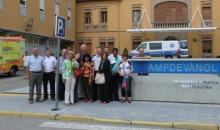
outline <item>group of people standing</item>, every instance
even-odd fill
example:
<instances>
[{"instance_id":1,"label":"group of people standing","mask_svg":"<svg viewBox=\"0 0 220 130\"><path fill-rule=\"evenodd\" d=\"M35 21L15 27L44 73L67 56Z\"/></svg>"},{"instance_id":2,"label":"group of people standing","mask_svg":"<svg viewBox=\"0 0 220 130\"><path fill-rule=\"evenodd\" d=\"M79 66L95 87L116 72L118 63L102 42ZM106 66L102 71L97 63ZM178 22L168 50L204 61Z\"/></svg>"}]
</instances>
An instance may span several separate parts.
<instances>
[{"instance_id":1,"label":"group of people standing","mask_svg":"<svg viewBox=\"0 0 220 130\"><path fill-rule=\"evenodd\" d=\"M131 83L132 79L131 74L131 65L128 61L128 54L124 53L122 56L118 54L118 49L116 48L113 49L111 55L106 47L103 51L100 47L96 47L96 55L92 56L87 52L87 48L84 44L80 46L80 53L75 54L74 52L68 49L62 49L61 54L59 58L59 73L58 98L60 101L64 101L67 106L71 105L77 102L81 99L84 99L85 102L93 102L97 100L104 104L108 103L112 101L120 101L119 96L119 87L121 87L121 92L122 98L121 103L123 103L127 100L131 104ZM44 57L39 56L37 47L32 49L32 55L27 57L26 64L26 76L29 81L29 103L32 104L33 100L34 87L36 86L37 97L36 98L36 102L40 102L48 100L47 85L49 80L50 86L50 90L51 100L55 100L55 72L57 65L57 59L51 55L51 50L46 48ZM102 75L103 80L101 84L97 82L96 83L98 75ZM43 81L44 95L43 100L41 100L41 87Z\"/></svg>"}]
</instances>

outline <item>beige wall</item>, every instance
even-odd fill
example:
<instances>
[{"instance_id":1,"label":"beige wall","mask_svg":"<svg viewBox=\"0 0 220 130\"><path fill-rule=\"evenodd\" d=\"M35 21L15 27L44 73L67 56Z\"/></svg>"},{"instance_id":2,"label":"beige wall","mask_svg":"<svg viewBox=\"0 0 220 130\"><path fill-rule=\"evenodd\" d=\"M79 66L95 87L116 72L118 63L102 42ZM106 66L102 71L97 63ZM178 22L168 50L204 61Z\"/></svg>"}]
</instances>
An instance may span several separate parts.
<instances>
[{"instance_id":1,"label":"beige wall","mask_svg":"<svg viewBox=\"0 0 220 130\"><path fill-rule=\"evenodd\" d=\"M0 10L0 28L2 28L10 30L15 30L21 32L27 32L25 30L27 22L30 17L33 17L34 21L33 22L33 26L30 32L26 33L32 33L49 37L54 37L55 23L54 25L55 17L54 7L55 5L54 0L45 0L45 21L40 21L39 14L39 0L27 0L26 13L27 11L26 16L21 16L19 10L20 6L19 4L19 0L4 0L3 3L3 9ZM66 35L65 39L73 41L75 41L75 10L76 5L75 0L72 0L72 28L70 29L66 28ZM68 0L61 0L60 13L60 15L65 17L66 19L67 17L67 6Z\"/></svg>"},{"instance_id":2,"label":"beige wall","mask_svg":"<svg viewBox=\"0 0 220 130\"><path fill-rule=\"evenodd\" d=\"M153 6L152 0L113 0L109 1L103 0L102 1L78 2L77 5L77 39L80 40L84 38L88 38L92 39L93 48L100 44L99 43L99 37L114 37L115 41L115 47L119 48L121 54L125 47L131 50L132 48L132 39L136 37L141 37L142 40L164 40L162 39L158 39L158 35L164 36L167 34L160 33L162 34L148 33L129 33L125 30L132 28L132 7L137 5L141 5L142 11L145 9L149 15L151 22L153 23L154 14L152 13L154 8ZM213 22L213 26L219 28L213 32L200 32L180 33L176 35L180 35L184 34L187 39L188 39L189 43L189 52L192 56L197 58L203 56L202 47L203 47L202 40L202 36L207 35L211 35L213 38L213 45L212 49L213 53L213 57L220 55L220 40L220 29L219 31L220 23L220 18L217 13L219 12L220 2L219 0L213 0L212 10L213 16L212 18ZM98 31L86 32L84 29L84 9L92 9L92 20L95 24L99 23L98 19L100 19L99 12L98 8L103 7L107 7L108 16L107 31ZM171 1L187 1L189 8L189 22L198 6L201 10L201 0L194 0L189 3L189 0L168 0ZM200 27L201 23L201 20L198 14L193 21L192 27ZM142 22L140 26L150 28L149 24L145 18L143 24ZM157 2L163 2L166 0L157 0ZM95 47L92 52L95 53Z\"/></svg>"}]
</instances>

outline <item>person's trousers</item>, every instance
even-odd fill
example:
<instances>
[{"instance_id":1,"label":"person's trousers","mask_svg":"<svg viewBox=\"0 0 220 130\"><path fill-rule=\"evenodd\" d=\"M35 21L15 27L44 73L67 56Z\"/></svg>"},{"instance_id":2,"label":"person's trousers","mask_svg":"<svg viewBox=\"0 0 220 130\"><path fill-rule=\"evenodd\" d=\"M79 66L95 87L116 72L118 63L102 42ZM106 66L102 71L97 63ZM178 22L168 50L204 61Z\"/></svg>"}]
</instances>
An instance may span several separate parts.
<instances>
[{"instance_id":1,"label":"person's trousers","mask_svg":"<svg viewBox=\"0 0 220 130\"><path fill-rule=\"evenodd\" d=\"M108 102L109 100L109 94L108 96L109 92L109 88L108 84L101 84L103 85L99 85L100 89L100 94L99 92L100 98L100 100L103 102Z\"/></svg>"},{"instance_id":2,"label":"person's trousers","mask_svg":"<svg viewBox=\"0 0 220 130\"><path fill-rule=\"evenodd\" d=\"M131 86L132 78L130 75L129 80L129 84L127 89L121 87L121 93L122 97L131 97ZM122 86L122 85L121 84L121 86Z\"/></svg>"},{"instance_id":3,"label":"person's trousers","mask_svg":"<svg viewBox=\"0 0 220 130\"><path fill-rule=\"evenodd\" d=\"M78 102L79 101L78 92L79 85L80 81L79 83L80 79L81 78L76 78L76 80L74 90L74 102Z\"/></svg>"},{"instance_id":4,"label":"person's trousers","mask_svg":"<svg viewBox=\"0 0 220 130\"><path fill-rule=\"evenodd\" d=\"M88 100L92 99L93 93L92 85L89 83L89 78L87 77L83 77L83 89L85 98Z\"/></svg>"},{"instance_id":5,"label":"person's trousers","mask_svg":"<svg viewBox=\"0 0 220 130\"><path fill-rule=\"evenodd\" d=\"M95 81L94 81L92 86L93 96L92 97L95 102L99 97L99 92L97 91L99 91L98 87L99 89L99 85L95 84ZM95 77L97 72L98 71L95 71Z\"/></svg>"},{"instance_id":6,"label":"person's trousers","mask_svg":"<svg viewBox=\"0 0 220 130\"><path fill-rule=\"evenodd\" d=\"M59 80L58 93L58 99L60 100L64 100L65 86L64 82L63 81L62 74L59 74Z\"/></svg>"},{"instance_id":7,"label":"person's trousers","mask_svg":"<svg viewBox=\"0 0 220 130\"><path fill-rule=\"evenodd\" d=\"M48 92L47 85L49 80L50 86L50 92L51 98L55 99L55 73L54 72L50 72L48 73L44 73L43 76L43 82L44 94L44 98L47 99L48 97Z\"/></svg>"},{"instance_id":8,"label":"person's trousers","mask_svg":"<svg viewBox=\"0 0 220 130\"><path fill-rule=\"evenodd\" d=\"M29 100L33 100L34 91L35 85L36 87L36 93L37 95L36 100L40 100L41 98L41 93L42 79L42 74L41 72L37 73L34 72L30 72L29 87Z\"/></svg>"},{"instance_id":9,"label":"person's trousers","mask_svg":"<svg viewBox=\"0 0 220 130\"><path fill-rule=\"evenodd\" d=\"M68 103L72 103L73 105L74 101L74 89L76 80L74 76L70 76L72 77L67 77L65 83L65 103L70 104Z\"/></svg>"},{"instance_id":10,"label":"person's trousers","mask_svg":"<svg viewBox=\"0 0 220 130\"><path fill-rule=\"evenodd\" d=\"M111 77L111 87L110 91L111 95L110 96L110 100L119 100L119 94L118 96L119 91L118 93L119 87L120 80L119 82L120 79L119 74L113 74Z\"/></svg>"}]
</instances>

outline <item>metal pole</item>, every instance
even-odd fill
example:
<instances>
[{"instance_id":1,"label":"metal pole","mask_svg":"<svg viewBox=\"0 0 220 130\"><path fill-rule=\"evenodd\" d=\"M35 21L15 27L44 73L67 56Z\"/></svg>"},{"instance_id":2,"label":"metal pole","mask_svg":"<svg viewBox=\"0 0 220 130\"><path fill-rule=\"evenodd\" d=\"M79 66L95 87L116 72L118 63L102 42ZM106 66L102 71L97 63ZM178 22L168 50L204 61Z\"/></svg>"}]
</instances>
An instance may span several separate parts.
<instances>
[{"instance_id":1,"label":"metal pole","mask_svg":"<svg viewBox=\"0 0 220 130\"><path fill-rule=\"evenodd\" d=\"M56 76L55 80L56 78L55 82L56 96L55 94L56 100L55 99L56 104L55 102L55 108L52 109L52 111L58 111L59 110L58 105L58 92L59 78L59 59L60 45L61 37L58 37L57 46L57 63L56 72Z\"/></svg>"}]
</instances>

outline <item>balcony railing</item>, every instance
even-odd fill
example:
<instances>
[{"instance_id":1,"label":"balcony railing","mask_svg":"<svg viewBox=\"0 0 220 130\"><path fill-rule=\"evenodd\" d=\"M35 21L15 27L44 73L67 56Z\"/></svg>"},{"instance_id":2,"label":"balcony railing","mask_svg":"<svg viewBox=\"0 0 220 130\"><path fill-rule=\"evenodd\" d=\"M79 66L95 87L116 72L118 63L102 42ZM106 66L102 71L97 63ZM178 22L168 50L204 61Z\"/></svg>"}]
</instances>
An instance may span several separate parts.
<instances>
[{"instance_id":1,"label":"balcony railing","mask_svg":"<svg viewBox=\"0 0 220 130\"><path fill-rule=\"evenodd\" d=\"M156 22L152 25L154 25L154 28L187 28L189 23L190 22Z\"/></svg>"},{"instance_id":2,"label":"balcony railing","mask_svg":"<svg viewBox=\"0 0 220 130\"><path fill-rule=\"evenodd\" d=\"M107 31L107 24L105 23L97 25L87 24L85 26L85 31L88 32L94 32Z\"/></svg>"}]
</instances>

